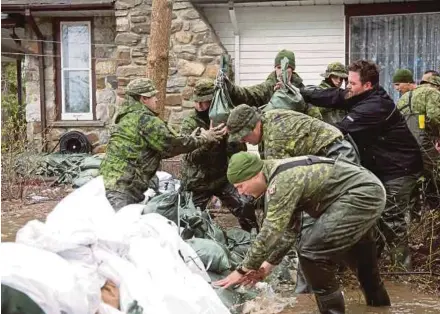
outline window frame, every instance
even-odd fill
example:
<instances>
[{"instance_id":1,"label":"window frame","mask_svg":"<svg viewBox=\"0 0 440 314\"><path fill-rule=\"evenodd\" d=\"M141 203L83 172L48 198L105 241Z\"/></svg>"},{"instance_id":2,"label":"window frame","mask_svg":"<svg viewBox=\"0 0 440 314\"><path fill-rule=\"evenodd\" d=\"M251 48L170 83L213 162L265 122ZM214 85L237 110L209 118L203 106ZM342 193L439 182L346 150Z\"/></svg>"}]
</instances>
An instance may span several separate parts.
<instances>
[{"instance_id":1,"label":"window frame","mask_svg":"<svg viewBox=\"0 0 440 314\"><path fill-rule=\"evenodd\" d=\"M56 114L56 120L61 121L96 121L96 97L95 66L95 62L93 44L94 40L93 31L94 27L93 18L90 18L59 18L54 20L53 27L55 36L54 55L56 92L55 91ZM70 25L81 24L87 24L89 31L89 66L88 70L89 80L89 90L90 112L86 113L65 113L64 110L65 106L64 93L64 78L63 71L65 71L62 62L63 55L62 52L62 29L63 25Z\"/></svg>"}]
</instances>

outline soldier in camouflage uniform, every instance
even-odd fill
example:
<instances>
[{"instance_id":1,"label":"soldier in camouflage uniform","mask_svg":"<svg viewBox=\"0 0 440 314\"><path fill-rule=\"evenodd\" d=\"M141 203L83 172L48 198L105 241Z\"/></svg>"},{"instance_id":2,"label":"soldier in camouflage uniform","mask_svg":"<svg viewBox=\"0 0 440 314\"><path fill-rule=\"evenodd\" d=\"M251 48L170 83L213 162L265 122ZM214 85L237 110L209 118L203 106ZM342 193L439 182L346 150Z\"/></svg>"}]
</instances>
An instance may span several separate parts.
<instances>
[{"instance_id":1,"label":"soldier in camouflage uniform","mask_svg":"<svg viewBox=\"0 0 440 314\"><path fill-rule=\"evenodd\" d=\"M413 77L413 73L410 70L406 69L398 69L393 76L393 86L395 90L400 92L400 95L403 95L408 92L415 89L417 85L416 85Z\"/></svg>"},{"instance_id":2,"label":"soldier in camouflage uniform","mask_svg":"<svg viewBox=\"0 0 440 314\"><path fill-rule=\"evenodd\" d=\"M295 111L277 109L261 114L258 113L255 109L244 104L241 104L232 110L227 122L227 125L230 141L240 141L249 143L254 145L263 143L264 150L262 154L262 159L280 159L312 154L312 155L323 156L335 159L342 156L352 162L356 163L360 163L359 157L355 149L349 142L345 140L341 132L336 128L322 121ZM301 267L298 268L295 293L306 293L311 290L307 285L301 271ZM314 223L314 219L305 214L302 223L303 230Z\"/></svg>"},{"instance_id":3,"label":"soldier in camouflage uniform","mask_svg":"<svg viewBox=\"0 0 440 314\"><path fill-rule=\"evenodd\" d=\"M152 109L157 101L156 96L157 92L151 80L143 78L133 80L127 85L126 94L126 100L116 118L107 148L106 155L100 167L100 173L103 177L106 191L106 196L116 211L127 205L141 202L144 198L144 192L148 189L149 181L155 174L162 158L167 158L192 151L205 145L216 142L222 138L223 134L219 129L202 130L199 136L190 135L186 136L179 136L167 127L166 123L160 119Z\"/></svg>"},{"instance_id":4,"label":"soldier in camouflage uniform","mask_svg":"<svg viewBox=\"0 0 440 314\"><path fill-rule=\"evenodd\" d=\"M229 136L229 141L240 141L255 145L263 143L264 145L263 159L278 159L298 156L310 154L332 158L336 158L341 155L352 162L359 163L359 158L353 146L349 142L345 140L341 132L336 128L322 121L295 111L279 109L275 109L261 114L255 109L243 103L232 110L226 124Z\"/></svg>"},{"instance_id":5,"label":"soldier in camouflage uniform","mask_svg":"<svg viewBox=\"0 0 440 314\"><path fill-rule=\"evenodd\" d=\"M295 68L295 54L291 51L285 50L281 50L275 58L274 65L275 69L268 77L264 83L248 87L241 87L233 84L228 80L226 80L226 86L233 105L237 105L245 103L246 104L253 107L260 107L266 105L270 100L275 91L280 87L276 84L280 82L281 68L281 60L285 57L287 58L289 63L288 74L290 77L290 81L292 85L298 88L304 87L302 80L296 72L294 72ZM322 119L319 109L310 105L305 105L302 112L315 118Z\"/></svg>"},{"instance_id":6,"label":"soldier in camouflage uniform","mask_svg":"<svg viewBox=\"0 0 440 314\"><path fill-rule=\"evenodd\" d=\"M341 87L344 79L347 79L348 75L346 68L342 63L339 62L329 63L325 72L320 75L324 77L319 86L320 88L324 89L336 87L339 88ZM339 122L345 117L347 111L340 109L324 108L320 108L321 113L323 121L332 124Z\"/></svg>"},{"instance_id":7,"label":"soldier in camouflage uniform","mask_svg":"<svg viewBox=\"0 0 440 314\"><path fill-rule=\"evenodd\" d=\"M344 299L335 276L336 266L342 261L355 271L364 293L367 304L371 306L390 306L390 300L379 274L374 239L371 232L385 206L385 189L379 179L365 168L345 161L313 156L304 156L279 160L261 161L257 155L243 152L232 156L227 171L228 180L236 186L240 193L258 197L264 193L267 201L267 213L260 232L247 253L242 265L227 277L214 284L226 287L241 283L252 283L267 276L275 265L279 264L283 257L298 237L296 246L304 273L313 290L320 312L336 314L345 313ZM304 232L298 233L301 212L306 212L315 218L314 224Z\"/></svg>"},{"instance_id":8,"label":"soldier in camouflage uniform","mask_svg":"<svg viewBox=\"0 0 440 314\"><path fill-rule=\"evenodd\" d=\"M440 186L440 175L439 171L440 161L440 155L436 148L436 145L440 137L440 76L431 75L426 77L417 88L404 94L399 100L397 105L399 109L405 117L409 128L412 132L414 136L418 141L421 148L424 166L425 178L429 178L434 188L434 192L437 197Z\"/></svg>"},{"instance_id":9,"label":"soldier in camouflage uniform","mask_svg":"<svg viewBox=\"0 0 440 314\"><path fill-rule=\"evenodd\" d=\"M193 200L194 204L204 210L212 196L217 196L226 207L238 218L240 225L244 230L249 231L253 228L259 229L256 220L255 211L252 198L240 195L233 185L228 182L226 175L228 159L231 155L241 150L246 149L245 145L237 143L227 143L227 139L225 138L218 143L211 143L186 154L182 158L181 170L182 182L182 190L193 192ZM214 92L214 84L212 80L202 79L196 83L192 100L195 102L195 109L183 120L181 128L181 135L190 135L198 128L209 128L210 123L209 116L209 109Z\"/></svg>"}]
</instances>

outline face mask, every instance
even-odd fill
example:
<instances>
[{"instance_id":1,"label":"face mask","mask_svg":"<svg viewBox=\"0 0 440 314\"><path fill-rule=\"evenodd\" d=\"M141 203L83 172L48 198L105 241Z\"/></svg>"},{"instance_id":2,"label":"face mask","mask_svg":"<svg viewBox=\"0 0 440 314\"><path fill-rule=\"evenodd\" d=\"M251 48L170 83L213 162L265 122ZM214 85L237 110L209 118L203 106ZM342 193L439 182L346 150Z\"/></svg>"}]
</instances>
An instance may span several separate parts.
<instances>
[{"instance_id":1,"label":"face mask","mask_svg":"<svg viewBox=\"0 0 440 314\"><path fill-rule=\"evenodd\" d=\"M209 107L207 110L203 111L197 111L196 109L197 116L203 120L204 122L209 123Z\"/></svg>"}]
</instances>

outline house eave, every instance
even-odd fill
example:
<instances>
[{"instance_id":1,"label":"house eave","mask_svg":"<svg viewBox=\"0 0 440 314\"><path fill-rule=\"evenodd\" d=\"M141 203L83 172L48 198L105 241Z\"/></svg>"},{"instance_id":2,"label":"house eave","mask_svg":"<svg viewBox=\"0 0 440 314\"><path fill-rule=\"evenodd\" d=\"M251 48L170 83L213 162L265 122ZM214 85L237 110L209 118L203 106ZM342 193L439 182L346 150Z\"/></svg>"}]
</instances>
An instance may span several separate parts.
<instances>
[{"instance_id":1,"label":"house eave","mask_svg":"<svg viewBox=\"0 0 440 314\"><path fill-rule=\"evenodd\" d=\"M21 4L17 5L17 4L10 5L6 4L2 4L1 8L1 12L10 13L21 13L28 9L29 9L33 12L55 11L70 11L93 10L110 10L114 9L114 5L113 1L108 3L100 3L78 4Z\"/></svg>"}]
</instances>

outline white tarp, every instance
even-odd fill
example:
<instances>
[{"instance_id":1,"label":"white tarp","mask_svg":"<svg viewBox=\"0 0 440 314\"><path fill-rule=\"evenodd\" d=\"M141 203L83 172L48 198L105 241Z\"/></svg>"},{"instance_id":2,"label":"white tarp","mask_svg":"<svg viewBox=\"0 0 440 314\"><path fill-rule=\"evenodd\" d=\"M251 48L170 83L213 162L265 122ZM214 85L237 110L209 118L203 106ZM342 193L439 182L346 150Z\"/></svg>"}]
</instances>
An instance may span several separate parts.
<instances>
[{"instance_id":1,"label":"white tarp","mask_svg":"<svg viewBox=\"0 0 440 314\"><path fill-rule=\"evenodd\" d=\"M102 177L97 177L69 195L59 203L44 224L38 221L31 221L18 232L16 241L46 254L50 254L63 262L65 267L69 267L75 278L76 293L87 296L83 303L87 310L65 310L66 313L125 313L135 300L143 309L143 313L221 314L229 312L209 284L209 277L201 261L193 249L179 237L176 224L157 214L141 215L143 205L129 205L115 213L106 199ZM111 309L102 303L100 289L108 278L118 286L120 293L120 311ZM2 253L2 262L18 265L30 263ZM50 295L59 303L68 303L67 296L60 294ZM56 289L56 285L48 281L47 288L41 287L43 295L49 294L50 289ZM41 263L35 263L33 271L38 273ZM41 257L35 252L35 260ZM36 302L45 302L43 297ZM26 281L26 277L20 279Z\"/></svg>"}]
</instances>

